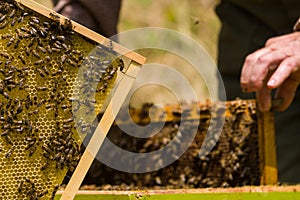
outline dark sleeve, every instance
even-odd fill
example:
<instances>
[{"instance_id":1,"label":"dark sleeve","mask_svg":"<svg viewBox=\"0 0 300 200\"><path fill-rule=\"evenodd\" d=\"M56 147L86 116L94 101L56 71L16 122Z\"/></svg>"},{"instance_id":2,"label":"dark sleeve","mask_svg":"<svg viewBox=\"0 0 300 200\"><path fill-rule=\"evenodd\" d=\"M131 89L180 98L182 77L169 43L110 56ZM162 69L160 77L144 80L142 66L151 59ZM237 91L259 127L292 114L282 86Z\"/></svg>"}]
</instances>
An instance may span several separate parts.
<instances>
[{"instance_id":1,"label":"dark sleeve","mask_svg":"<svg viewBox=\"0 0 300 200\"><path fill-rule=\"evenodd\" d=\"M216 12L221 22L221 28L219 36L218 49L218 67L222 77L225 86L227 98L230 99L234 99L238 97L245 98L253 98L252 94L243 93L240 87L240 73L245 57L250 53L264 46L266 40L271 37L291 32L294 24L297 18L290 18L288 14L292 11L287 9L281 1L277 0L253 0L249 1L231 0L222 0L220 4L216 7ZM294 9L300 9L300 0L298 4Z\"/></svg>"},{"instance_id":2,"label":"dark sleeve","mask_svg":"<svg viewBox=\"0 0 300 200\"><path fill-rule=\"evenodd\" d=\"M54 10L71 19L107 37L111 37L117 33L117 26L121 4L121 0L52 0L54 6Z\"/></svg>"}]
</instances>

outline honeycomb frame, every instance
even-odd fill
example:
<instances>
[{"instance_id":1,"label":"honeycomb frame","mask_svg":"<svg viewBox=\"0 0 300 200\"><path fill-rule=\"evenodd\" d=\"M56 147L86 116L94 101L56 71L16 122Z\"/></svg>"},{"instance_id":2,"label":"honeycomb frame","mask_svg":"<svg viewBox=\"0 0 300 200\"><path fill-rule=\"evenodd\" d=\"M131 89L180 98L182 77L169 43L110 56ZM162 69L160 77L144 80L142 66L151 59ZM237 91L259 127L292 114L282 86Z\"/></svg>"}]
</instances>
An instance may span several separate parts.
<instances>
[{"instance_id":1,"label":"honeycomb frame","mask_svg":"<svg viewBox=\"0 0 300 200\"><path fill-rule=\"evenodd\" d=\"M261 185L277 185L277 169L274 132L274 117L272 112L262 113L257 109L256 100L243 100L239 99L234 101L201 103L195 102L190 104L184 103L173 105L167 105L163 107L157 107L151 103L145 104L140 108L130 108L128 112L124 110L120 112L116 119L116 124L108 135L108 139L122 150L139 153L153 152L166 147L170 142L176 141L170 150L169 155L178 155L186 145L189 137L196 131L195 137L187 150L175 161L169 165L159 170L137 174L119 171L100 163L96 163L87 177L85 184L96 184L100 190L109 190L114 189L118 190L185 189L191 189L213 187L235 187ZM125 131L130 131L134 133L138 131L141 135L149 134L149 128L142 129L132 126L131 117L136 125L147 126L150 122L152 136L148 138L136 138L129 135ZM139 165L137 160L129 162L125 154L117 163L121 166L131 164L128 168L138 171L146 165ZM110 160L116 157L120 157L119 151L114 151L104 144L107 148L98 154ZM142 161L159 166L165 159L157 154ZM224 125L219 136L217 131L207 131L216 130L213 126L219 126L217 122L222 115L225 119ZM208 149L206 156L199 156L200 149ZM210 145L215 145L211 150Z\"/></svg>"},{"instance_id":2,"label":"honeycomb frame","mask_svg":"<svg viewBox=\"0 0 300 200\"><path fill-rule=\"evenodd\" d=\"M144 62L144 58L130 51L102 36L32 1L23 1L5 0L0 2L0 96L1 104L0 129L1 133L0 142L0 194L3 199L53 199L58 188L68 170L74 171L81 156L81 137L92 132L94 127L82 119L86 119L90 114L99 112L118 75L118 71L126 72L128 66L124 64L123 59L129 63L133 62L140 63ZM74 109L76 103L78 108ZM122 54L122 59L118 58Z\"/></svg>"}]
</instances>

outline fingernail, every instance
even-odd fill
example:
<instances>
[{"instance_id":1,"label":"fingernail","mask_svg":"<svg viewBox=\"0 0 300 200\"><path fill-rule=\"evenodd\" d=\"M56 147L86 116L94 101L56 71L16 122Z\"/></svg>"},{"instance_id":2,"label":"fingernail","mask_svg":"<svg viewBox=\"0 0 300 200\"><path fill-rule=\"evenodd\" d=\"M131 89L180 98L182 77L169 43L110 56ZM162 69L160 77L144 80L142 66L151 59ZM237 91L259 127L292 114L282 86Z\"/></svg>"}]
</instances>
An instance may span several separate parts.
<instances>
[{"instance_id":1,"label":"fingernail","mask_svg":"<svg viewBox=\"0 0 300 200\"><path fill-rule=\"evenodd\" d=\"M275 79L271 79L268 83L268 86L274 86L276 84L276 80Z\"/></svg>"}]
</instances>

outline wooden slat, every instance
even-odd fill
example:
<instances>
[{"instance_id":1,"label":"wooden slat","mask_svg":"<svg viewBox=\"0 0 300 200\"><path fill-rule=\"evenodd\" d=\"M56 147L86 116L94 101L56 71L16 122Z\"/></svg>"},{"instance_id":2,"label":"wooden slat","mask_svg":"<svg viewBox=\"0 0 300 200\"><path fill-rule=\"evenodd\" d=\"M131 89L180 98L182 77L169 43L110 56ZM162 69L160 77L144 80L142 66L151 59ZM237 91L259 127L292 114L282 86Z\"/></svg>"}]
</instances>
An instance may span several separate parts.
<instances>
[{"instance_id":1,"label":"wooden slat","mask_svg":"<svg viewBox=\"0 0 300 200\"><path fill-rule=\"evenodd\" d=\"M105 190L81 190L77 192L77 194L90 195L120 195L141 194L155 195L160 194L199 194L208 193L212 194L225 193L257 193L278 192L300 192L300 186L298 185L288 185L286 186L249 186L230 188L210 188L188 189L181 189L149 190L137 190L127 191L111 190L113 191ZM57 194L63 194L64 191L58 191Z\"/></svg>"},{"instance_id":2,"label":"wooden slat","mask_svg":"<svg viewBox=\"0 0 300 200\"><path fill-rule=\"evenodd\" d=\"M138 54L107 38L91 30L76 22L72 21L72 23L74 31L94 41L107 47L111 48L116 52L127 57L132 60L140 64L144 64L146 62L146 58ZM16 1L29 8L49 18L53 19L53 15L58 16L61 23L65 23L65 20L70 20L64 16L59 14L48 8L34 1L30 0L16 0Z\"/></svg>"},{"instance_id":3,"label":"wooden slat","mask_svg":"<svg viewBox=\"0 0 300 200\"><path fill-rule=\"evenodd\" d=\"M93 161L95 156L100 148L110 128L114 121L116 115L119 111L121 107L131 88L131 87L135 80L133 77L136 77L138 72L140 68L136 63L132 62L127 71L125 76L121 79L112 99L104 113L104 114L95 131L81 158L81 159L72 176L60 200L73 200L83 180Z\"/></svg>"},{"instance_id":4,"label":"wooden slat","mask_svg":"<svg viewBox=\"0 0 300 200\"><path fill-rule=\"evenodd\" d=\"M259 147L260 166L261 176L260 174L261 181L261 185L276 185L278 182L278 172L277 168L276 151L275 137L274 118L274 113L272 112L258 112L258 125Z\"/></svg>"}]
</instances>

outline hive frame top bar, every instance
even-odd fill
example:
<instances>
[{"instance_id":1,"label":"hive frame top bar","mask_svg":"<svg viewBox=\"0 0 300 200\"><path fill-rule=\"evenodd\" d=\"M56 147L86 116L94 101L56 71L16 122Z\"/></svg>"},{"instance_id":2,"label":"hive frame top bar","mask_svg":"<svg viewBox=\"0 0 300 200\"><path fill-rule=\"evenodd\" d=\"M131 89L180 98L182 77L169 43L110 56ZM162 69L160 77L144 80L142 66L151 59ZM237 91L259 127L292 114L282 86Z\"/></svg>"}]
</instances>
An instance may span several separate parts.
<instances>
[{"instance_id":1,"label":"hive frame top bar","mask_svg":"<svg viewBox=\"0 0 300 200\"><path fill-rule=\"evenodd\" d=\"M137 53L132 51L113 41L95 32L76 22L71 20L72 22L73 30L78 33L98 43L107 47L112 47L113 50L119 54L124 56L142 65L146 62L146 58ZM54 14L59 17L60 22L64 24L65 20L69 20L68 18L64 16L59 14L52 10L34 1L30 0L14 0L17 2L51 19L53 19L53 14Z\"/></svg>"}]
</instances>

